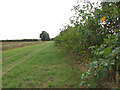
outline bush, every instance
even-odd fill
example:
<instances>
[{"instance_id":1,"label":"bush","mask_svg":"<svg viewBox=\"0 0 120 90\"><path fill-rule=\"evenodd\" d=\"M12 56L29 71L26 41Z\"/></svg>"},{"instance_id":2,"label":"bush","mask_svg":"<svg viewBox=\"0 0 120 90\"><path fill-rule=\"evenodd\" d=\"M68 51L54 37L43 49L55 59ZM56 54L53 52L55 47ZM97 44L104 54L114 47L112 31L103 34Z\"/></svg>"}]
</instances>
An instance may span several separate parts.
<instances>
[{"instance_id":1,"label":"bush","mask_svg":"<svg viewBox=\"0 0 120 90\"><path fill-rule=\"evenodd\" d=\"M119 74L118 73L120 69L120 61L119 57L120 51L119 53L120 48L119 43L120 45L120 39L119 41L120 33L119 34L120 29L119 28L120 16L117 14L120 13L120 2L102 2L99 7L94 7L94 3L90 3L84 4L82 8L80 8L80 5L74 6L75 15L70 19L72 26L68 25L66 27L68 28L63 29L60 33L55 39L56 46L58 46L66 51L69 51L70 54L76 54L78 60L81 56L82 59L87 58L88 61L92 63L89 64L89 70L84 73L81 77L83 81L80 84L80 86L84 84L88 85L88 87L100 87L100 85L99 81L104 80L109 76L107 75L113 73L109 71L113 70L114 76L113 74L112 78L117 78L114 80L118 83L117 84L119 83L118 79ZM104 72L104 75L100 75L103 74Z\"/></svg>"}]
</instances>

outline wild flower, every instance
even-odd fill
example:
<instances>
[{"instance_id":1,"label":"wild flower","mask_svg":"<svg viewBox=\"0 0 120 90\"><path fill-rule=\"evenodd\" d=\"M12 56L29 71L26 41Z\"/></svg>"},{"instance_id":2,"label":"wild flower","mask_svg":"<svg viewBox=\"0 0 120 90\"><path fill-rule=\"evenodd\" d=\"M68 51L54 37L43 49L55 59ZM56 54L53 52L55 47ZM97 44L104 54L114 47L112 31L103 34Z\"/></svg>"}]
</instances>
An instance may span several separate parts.
<instances>
[{"instance_id":1,"label":"wild flower","mask_svg":"<svg viewBox=\"0 0 120 90\"><path fill-rule=\"evenodd\" d=\"M101 22L102 22L107 19L105 18L107 17L102 17L104 18L101 18Z\"/></svg>"}]
</instances>

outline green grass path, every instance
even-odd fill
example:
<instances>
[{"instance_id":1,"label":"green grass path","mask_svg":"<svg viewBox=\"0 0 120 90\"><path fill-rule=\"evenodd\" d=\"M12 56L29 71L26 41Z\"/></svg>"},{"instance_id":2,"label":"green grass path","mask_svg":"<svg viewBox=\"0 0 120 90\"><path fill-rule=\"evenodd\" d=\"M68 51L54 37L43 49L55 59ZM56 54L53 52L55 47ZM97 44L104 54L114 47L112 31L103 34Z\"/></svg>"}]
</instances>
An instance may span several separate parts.
<instances>
[{"instance_id":1,"label":"green grass path","mask_svg":"<svg viewBox=\"0 0 120 90\"><path fill-rule=\"evenodd\" d=\"M46 42L48 43L43 43L35 45L31 45L31 46L14 49L1 52L4 59L2 62L2 68L3 72L2 81L2 87L5 88L64 88L77 87L77 86L79 83L80 75L80 71L79 73L77 69L74 69L73 71L72 60L70 60L64 56L60 54L58 48L54 47L54 42Z\"/></svg>"}]
</instances>

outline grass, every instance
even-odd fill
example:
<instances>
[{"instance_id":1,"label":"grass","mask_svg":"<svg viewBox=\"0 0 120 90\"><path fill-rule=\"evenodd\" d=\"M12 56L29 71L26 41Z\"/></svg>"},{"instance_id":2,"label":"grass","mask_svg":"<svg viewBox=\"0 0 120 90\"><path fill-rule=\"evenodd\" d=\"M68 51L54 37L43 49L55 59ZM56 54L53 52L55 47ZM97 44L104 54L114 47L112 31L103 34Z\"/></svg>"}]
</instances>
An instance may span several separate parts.
<instances>
[{"instance_id":1,"label":"grass","mask_svg":"<svg viewBox=\"0 0 120 90\"><path fill-rule=\"evenodd\" d=\"M2 43L2 51L3 51L15 48L24 47L30 45L38 44L39 43L43 43L40 41L33 41L27 42L23 41L25 42L4 42L0 43L1 45Z\"/></svg>"},{"instance_id":2,"label":"grass","mask_svg":"<svg viewBox=\"0 0 120 90\"><path fill-rule=\"evenodd\" d=\"M2 52L4 60L2 62L3 71L2 82L3 88L70 88L77 87L79 83L80 79L81 72L79 70L75 69L73 71L73 60L65 57L65 56L60 54L58 49L55 47L54 46L54 42L46 42L48 43L43 43L35 45L32 45L28 47L23 47L9 50L5 51Z\"/></svg>"}]
</instances>

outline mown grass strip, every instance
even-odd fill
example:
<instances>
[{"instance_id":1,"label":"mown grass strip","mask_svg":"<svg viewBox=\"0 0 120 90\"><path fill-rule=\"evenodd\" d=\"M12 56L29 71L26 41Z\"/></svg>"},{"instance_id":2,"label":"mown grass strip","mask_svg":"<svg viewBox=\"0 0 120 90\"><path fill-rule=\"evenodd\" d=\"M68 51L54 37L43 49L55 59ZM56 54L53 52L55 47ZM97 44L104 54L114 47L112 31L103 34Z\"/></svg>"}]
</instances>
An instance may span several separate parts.
<instances>
[{"instance_id":1,"label":"mown grass strip","mask_svg":"<svg viewBox=\"0 0 120 90\"><path fill-rule=\"evenodd\" d=\"M30 54L30 58L25 58L25 60L21 63L18 64L10 70L5 74L3 76L3 87L6 88L54 88L77 87L77 86L79 82L81 72L77 72L79 71L76 69L73 70L72 65L72 60L68 59L60 54L58 51L58 49L54 47L54 42L49 43L45 44L45 46L50 45L42 50L38 51L35 50L36 53L31 56Z\"/></svg>"},{"instance_id":2,"label":"mown grass strip","mask_svg":"<svg viewBox=\"0 0 120 90\"><path fill-rule=\"evenodd\" d=\"M26 58L32 56L35 52L41 50L42 49L44 44L40 44L42 45L37 46L37 49L36 46L33 46L32 48L32 45L30 51L28 47L27 50L24 50L23 53L11 58L7 60L4 60L2 64L3 66L3 71L7 69L5 68L10 68L8 69L7 70L7 71L14 67L14 64L18 64L16 63L21 62L26 59L28 59ZM38 49L39 46L41 49ZM34 49L34 47L35 47L35 48ZM4 74L4 73L3 72L3 74Z\"/></svg>"},{"instance_id":3,"label":"mown grass strip","mask_svg":"<svg viewBox=\"0 0 120 90\"><path fill-rule=\"evenodd\" d=\"M10 64L7 68L2 74L4 75L5 74L10 70L19 64L20 64L26 60L28 60L31 56L35 54L41 50L44 50L42 49L47 48L47 46L43 48L33 52L25 56L21 59L20 59L12 64Z\"/></svg>"},{"instance_id":4,"label":"mown grass strip","mask_svg":"<svg viewBox=\"0 0 120 90\"><path fill-rule=\"evenodd\" d=\"M33 45L46 42L47 41L41 42L43 41L38 41L34 42L20 42L12 44L11 41L9 44L9 41L6 47L6 44L3 44L2 47L3 52L4 51L16 48L25 47L31 45Z\"/></svg>"},{"instance_id":5,"label":"mown grass strip","mask_svg":"<svg viewBox=\"0 0 120 90\"><path fill-rule=\"evenodd\" d=\"M2 51L2 58L6 58L18 53L23 52L23 49L25 52L25 50L33 48L34 50L34 48L38 48L38 47L43 45L44 46L46 42L41 42L43 43L33 45L29 45L22 47L10 49L11 50ZM33 47L32 48L32 46L33 46Z\"/></svg>"}]
</instances>

